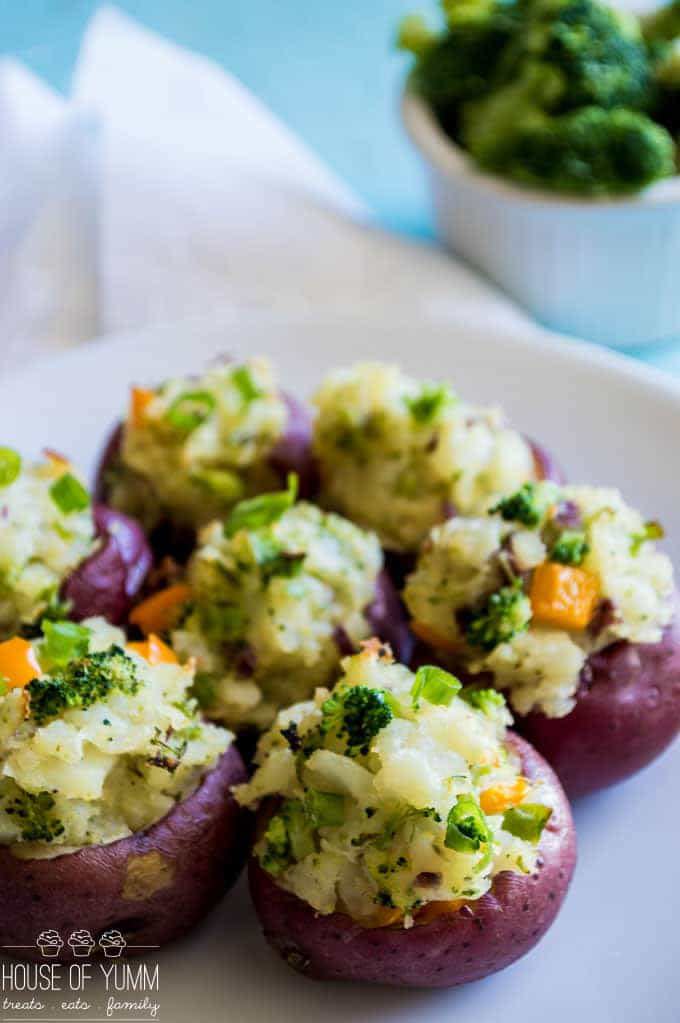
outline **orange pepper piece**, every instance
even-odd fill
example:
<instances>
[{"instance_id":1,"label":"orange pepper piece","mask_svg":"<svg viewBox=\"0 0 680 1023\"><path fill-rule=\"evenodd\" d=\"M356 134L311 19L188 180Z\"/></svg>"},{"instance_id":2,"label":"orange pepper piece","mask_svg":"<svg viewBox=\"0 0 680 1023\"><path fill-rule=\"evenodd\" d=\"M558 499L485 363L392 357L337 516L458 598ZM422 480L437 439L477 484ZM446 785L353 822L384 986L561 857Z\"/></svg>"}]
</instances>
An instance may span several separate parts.
<instances>
[{"instance_id":1,"label":"orange pepper piece","mask_svg":"<svg viewBox=\"0 0 680 1023\"><path fill-rule=\"evenodd\" d=\"M596 576L580 568L551 562L544 562L535 569L530 590L530 598L534 620L538 623L557 626L565 629L578 630L586 628L593 616L597 605L599 593L599 583Z\"/></svg>"},{"instance_id":2,"label":"orange pepper piece","mask_svg":"<svg viewBox=\"0 0 680 1023\"><path fill-rule=\"evenodd\" d=\"M456 653L460 652L461 646L461 641L453 638L444 636L428 625L412 620L410 624L411 631L420 639L429 645L433 647L447 652Z\"/></svg>"},{"instance_id":3,"label":"orange pepper piece","mask_svg":"<svg viewBox=\"0 0 680 1023\"><path fill-rule=\"evenodd\" d=\"M131 623L138 626L145 635L152 633L162 633L172 628L177 619L181 605L185 603L190 597L190 587L182 583L176 583L154 594L135 607L129 617Z\"/></svg>"},{"instance_id":4,"label":"orange pepper piece","mask_svg":"<svg viewBox=\"0 0 680 1023\"><path fill-rule=\"evenodd\" d=\"M503 813L508 809L521 803L528 792L530 786L526 779L520 776L511 784L502 784L485 789L480 796L480 805L485 814L489 815Z\"/></svg>"},{"instance_id":5,"label":"orange pepper piece","mask_svg":"<svg viewBox=\"0 0 680 1023\"><path fill-rule=\"evenodd\" d=\"M0 677L12 688L21 688L25 686L42 673L34 651L30 643L21 637L15 637L0 644Z\"/></svg>"},{"instance_id":6,"label":"orange pepper piece","mask_svg":"<svg viewBox=\"0 0 680 1023\"><path fill-rule=\"evenodd\" d=\"M165 663L178 664L178 658L174 651L155 635L152 632L144 642L133 642L128 644L128 649L132 650L145 659L150 665L154 666Z\"/></svg>"},{"instance_id":7,"label":"orange pepper piece","mask_svg":"<svg viewBox=\"0 0 680 1023\"><path fill-rule=\"evenodd\" d=\"M416 925L428 924L441 917L454 914L465 904L465 900L457 899L459 900L453 900L433 901L425 904L417 913L415 917L415 921Z\"/></svg>"},{"instance_id":8,"label":"orange pepper piece","mask_svg":"<svg viewBox=\"0 0 680 1023\"><path fill-rule=\"evenodd\" d=\"M145 388L133 387L131 390L129 416L130 421L133 426L138 427L142 425L144 421L147 407L154 398L154 391Z\"/></svg>"}]
</instances>

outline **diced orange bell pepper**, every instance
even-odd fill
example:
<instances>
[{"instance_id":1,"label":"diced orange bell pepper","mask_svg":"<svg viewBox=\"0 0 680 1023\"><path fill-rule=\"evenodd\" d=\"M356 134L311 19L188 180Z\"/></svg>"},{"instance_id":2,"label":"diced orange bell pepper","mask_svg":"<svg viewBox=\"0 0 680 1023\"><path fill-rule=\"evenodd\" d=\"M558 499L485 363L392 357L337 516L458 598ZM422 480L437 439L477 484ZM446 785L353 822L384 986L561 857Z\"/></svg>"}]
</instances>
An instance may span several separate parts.
<instances>
[{"instance_id":1,"label":"diced orange bell pepper","mask_svg":"<svg viewBox=\"0 0 680 1023\"><path fill-rule=\"evenodd\" d=\"M465 904L465 900L451 900L433 901L425 904L417 913L415 917L415 922L418 926L430 923L443 916L449 916L454 914Z\"/></svg>"},{"instance_id":2,"label":"diced orange bell pepper","mask_svg":"<svg viewBox=\"0 0 680 1023\"><path fill-rule=\"evenodd\" d=\"M551 562L544 562L535 569L530 590L530 598L534 621L541 624L552 625L565 629L578 630L586 628L592 619L598 602L599 592L599 582L596 576L580 568Z\"/></svg>"},{"instance_id":3,"label":"diced orange bell pepper","mask_svg":"<svg viewBox=\"0 0 680 1023\"><path fill-rule=\"evenodd\" d=\"M178 617L181 606L190 598L190 587L183 583L176 583L154 594L135 607L129 617L131 623L138 626L145 635L162 633L172 628Z\"/></svg>"},{"instance_id":4,"label":"diced orange bell pepper","mask_svg":"<svg viewBox=\"0 0 680 1023\"><path fill-rule=\"evenodd\" d=\"M28 641L20 637L15 637L0 644L0 678L5 681L10 688L21 688L25 686L42 673L32 646Z\"/></svg>"},{"instance_id":5,"label":"diced orange bell pepper","mask_svg":"<svg viewBox=\"0 0 680 1023\"><path fill-rule=\"evenodd\" d=\"M152 632L144 642L133 642L128 644L128 649L132 650L145 659L150 665L154 666L165 663L178 664L178 658L174 651L155 635Z\"/></svg>"},{"instance_id":6,"label":"diced orange bell pepper","mask_svg":"<svg viewBox=\"0 0 680 1023\"><path fill-rule=\"evenodd\" d=\"M147 407L154 398L154 391L145 388L133 387L131 390L130 400L129 419L133 426L138 427L142 425L144 421Z\"/></svg>"},{"instance_id":7,"label":"diced orange bell pepper","mask_svg":"<svg viewBox=\"0 0 680 1023\"><path fill-rule=\"evenodd\" d=\"M444 636L428 625L412 620L410 624L411 631L421 640L434 648L453 653L460 652L461 646L461 641L452 637Z\"/></svg>"},{"instance_id":8,"label":"diced orange bell pepper","mask_svg":"<svg viewBox=\"0 0 680 1023\"><path fill-rule=\"evenodd\" d=\"M489 815L502 813L511 808L520 804L528 792L530 787L526 779L520 776L511 784L502 784L490 787L482 792L480 796L480 805L485 814Z\"/></svg>"}]
</instances>

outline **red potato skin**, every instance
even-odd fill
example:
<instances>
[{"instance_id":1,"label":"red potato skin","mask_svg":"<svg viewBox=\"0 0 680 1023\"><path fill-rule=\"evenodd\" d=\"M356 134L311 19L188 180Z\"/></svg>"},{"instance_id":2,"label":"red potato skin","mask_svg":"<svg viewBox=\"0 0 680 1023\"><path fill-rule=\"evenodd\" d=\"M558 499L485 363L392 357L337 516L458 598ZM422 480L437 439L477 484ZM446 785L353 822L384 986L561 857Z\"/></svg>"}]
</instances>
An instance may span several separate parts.
<instances>
[{"instance_id":1,"label":"red potato skin","mask_svg":"<svg viewBox=\"0 0 680 1023\"><path fill-rule=\"evenodd\" d=\"M531 450L533 458L536 479L551 481L559 485L566 484L566 478L561 468L550 452L541 445L529 438L525 438Z\"/></svg>"},{"instance_id":2,"label":"red potato skin","mask_svg":"<svg viewBox=\"0 0 680 1023\"><path fill-rule=\"evenodd\" d=\"M553 771L538 753L518 736L508 735L508 742L520 755L525 776L546 782L556 808L541 838L539 868L531 877L505 872L497 876L490 891L480 899L430 923L408 929L401 927L366 929L340 912L325 916L316 913L307 903L278 887L253 857L249 864L250 892L266 938L291 967L314 979L362 981L404 987L443 988L456 986L481 978L506 967L529 951L549 928L559 910L571 880L576 860L576 837L568 801Z\"/></svg>"},{"instance_id":3,"label":"red potato skin","mask_svg":"<svg viewBox=\"0 0 680 1023\"><path fill-rule=\"evenodd\" d=\"M40 961L42 952L34 944L39 933L50 928L59 932L64 943L58 961L67 962L73 958L67 937L77 929L89 930L95 941L105 930L118 928L128 943L123 954L133 956L182 936L205 916L237 878L245 859L250 836L249 817L237 804L231 793L231 786L246 781L246 771L239 753L232 745L191 796L150 829L106 846L91 847L49 860L25 860L14 857L8 849L0 849L0 887L2 891L2 915L0 919L0 946L17 958ZM29 946L12 951L11 946Z\"/></svg>"},{"instance_id":4,"label":"red potato skin","mask_svg":"<svg viewBox=\"0 0 680 1023\"><path fill-rule=\"evenodd\" d=\"M71 603L70 617L76 621L100 614L113 624L122 624L141 591L153 559L151 550L141 527L132 519L99 503L93 510L94 523L100 543L97 549L75 569L70 574L62 586L62 597Z\"/></svg>"},{"instance_id":5,"label":"red potato skin","mask_svg":"<svg viewBox=\"0 0 680 1023\"><path fill-rule=\"evenodd\" d=\"M375 589L375 599L366 611L366 616L375 636L384 642L389 644L397 661L408 664L413 654L415 639L409 627L408 614L386 569L382 569L376 580Z\"/></svg>"},{"instance_id":6,"label":"red potato skin","mask_svg":"<svg viewBox=\"0 0 680 1023\"><path fill-rule=\"evenodd\" d=\"M539 712L516 720L517 728L551 763L570 797L575 798L612 785L638 772L663 752L680 731L680 618L677 613L658 644L635 644L619 642L590 657L583 671L574 709L564 718L549 718Z\"/></svg>"}]
</instances>

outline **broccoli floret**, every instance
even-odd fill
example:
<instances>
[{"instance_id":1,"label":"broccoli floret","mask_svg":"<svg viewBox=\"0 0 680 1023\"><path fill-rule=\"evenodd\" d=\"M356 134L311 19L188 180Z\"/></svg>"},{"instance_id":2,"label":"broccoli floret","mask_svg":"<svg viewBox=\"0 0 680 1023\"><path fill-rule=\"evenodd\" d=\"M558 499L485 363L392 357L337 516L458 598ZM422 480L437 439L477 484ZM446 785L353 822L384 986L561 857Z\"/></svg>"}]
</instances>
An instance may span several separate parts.
<instances>
[{"instance_id":1,"label":"broccoli floret","mask_svg":"<svg viewBox=\"0 0 680 1023\"><path fill-rule=\"evenodd\" d=\"M368 755L371 739L392 720L393 715L384 691L363 686L355 686L335 693L322 704L322 719L320 727L323 736L333 731L338 738L346 738L347 747L345 752L347 756Z\"/></svg>"},{"instance_id":2,"label":"broccoli floret","mask_svg":"<svg viewBox=\"0 0 680 1023\"><path fill-rule=\"evenodd\" d=\"M562 192L592 196L622 194L638 191L655 181L675 173L675 150L673 140L668 131L645 114L625 109L607 110L592 106L554 118L532 114L524 121L516 121L496 143L495 152L479 158L486 166L521 183Z\"/></svg>"},{"instance_id":3,"label":"broccoli floret","mask_svg":"<svg viewBox=\"0 0 680 1023\"><path fill-rule=\"evenodd\" d=\"M63 834L65 829L61 821L50 814L56 804L52 795L45 791L34 794L19 790L19 794L9 800L4 807L6 813L10 816L16 818L24 841L50 843Z\"/></svg>"},{"instance_id":4,"label":"broccoli floret","mask_svg":"<svg viewBox=\"0 0 680 1023\"><path fill-rule=\"evenodd\" d=\"M590 550L585 533L580 530L564 530L553 545L550 551L550 561L566 565L580 565Z\"/></svg>"},{"instance_id":5,"label":"broccoli floret","mask_svg":"<svg viewBox=\"0 0 680 1023\"><path fill-rule=\"evenodd\" d=\"M414 70L413 81L415 88L435 109L440 115L449 113L452 105L485 95L491 87L500 58L512 35L514 24L514 18L499 5L499 9L492 14L486 14L463 21L451 28L448 34L439 39L423 52Z\"/></svg>"},{"instance_id":6,"label":"broccoli floret","mask_svg":"<svg viewBox=\"0 0 680 1023\"><path fill-rule=\"evenodd\" d=\"M561 82L559 90L543 108L562 112L594 104L606 109L623 106L634 109L645 109L651 101L652 75L646 46L641 34L638 21L633 16L615 11L595 0L529 0L523 7L527 17L508 54L506 69L509 78L515 78L528 62L544 64L559 74Z\"/></svg>"},{"instance_id":7,"label":"broccoli floret","mask_svg":"<svg viewBox=\"0 0 680 1023\"><path fill-rule=\"evenodd\" d=\"M258 854L263 869L276 876L283 872L288 866L305 858L316 850L315 832L318 828L338 826L344 822L344 798L338 794L307 790L304 800L288 799L283 802L277 814L270 819Z\"/></svg>"},{"instance_id":8,"label":"broccoli floret","mask_svg":"<svg viewBox=\"0 0 680 1023\"><path fill-rule=\"evenodd\" d=\"M674 1L654 11L642 16L641 21L642 34L648 43L670 42L680 36L680 0L672 0Z\"/></svg>"},{"instance_id":9,"label":"broccoli floret","mask_svg":"<svg viewBox=\"0 0 680 1023\"><path fill-rule=\"evenodd\" d=\"M466 640L471 646L480 648L486 652L490 652L502 643L508 642L527 628L531 619L531 605L528 597L524 594L520 580L516 580L512 585L504 587L490 595L481 609L469 619L465 631Z\"/></svg>"},{"instance_id":10,"label":"broccoli floret","mask_svg":"<svg viewBox=\"0 0 680 1023\"><path fill-rule=\"evenodd\" d=\"M552 492L547 488L530 482L523 485L516 492L501 500L490 510L489 514L500 514L505 521L518 522L530 528L539 525L552 497Z\"/></svg>"},{"instance_id":11,"label":"broccoli floret","mask_svg":"<svg viewBox=\"0 0 680 1023\"><path fill-rule=\"evenodd\" d=\"M93 653L74 661L44 677L35 679L26 687L30 701L30 714L39 726L51 718L57 717L65 710L73 708L84 709L105 698L114 689L127 693L135 693L139 686L134 662L120 647L113 645L106 651Z\"/></svg>"}]
</instances>

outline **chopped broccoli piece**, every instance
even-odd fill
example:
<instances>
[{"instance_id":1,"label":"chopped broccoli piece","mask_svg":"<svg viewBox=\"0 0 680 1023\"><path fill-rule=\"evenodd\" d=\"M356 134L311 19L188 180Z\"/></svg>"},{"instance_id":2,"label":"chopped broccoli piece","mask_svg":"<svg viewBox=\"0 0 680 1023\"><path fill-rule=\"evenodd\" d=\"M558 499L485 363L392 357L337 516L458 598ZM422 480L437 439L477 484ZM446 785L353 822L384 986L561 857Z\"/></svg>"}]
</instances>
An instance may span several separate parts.
<instances>
[{"instance_id":1,"label":"chopped broccoli piece","mask_svg":"<svg viewBox=\"0 0 680 1023\"><path fill-rule=\"evenodd\" d=\"M435 666L421 666L417 671L411 691L411 697L414 708L419 708L421 698L435 705L448 706L461 689L461 683L456 677L440 668Z\"/></svg>"},{"instance_id":2,"label":"chopped broccoli piece","mask_svg":"<svg viewBox=\"0 0 680 1023\"><path fill-rule=\"evenodd\" d=\"M330 827L343 825L345 817L345 802L343 796L335 793L324 792L316 790L309 790L306 799L306 808L316 827Z\"/></svg>"},{"instance_id":3,"label":"chopped broccoli piece","mask_svg":"<svg viewBox=\"0 0 680 1023\"><path fill-rule=\"evenodd\" d=\"M469 620L465 632L466 639L471 646L480 648L486 652L490 652L502 643L508 642L527 628L531 619L531 605L528 597L524 594L521 581L517 579L513 584L502 588L490 595L482 609Z\"/></svg>"},{"instance_id":4,"label":"chopped broccoli piece","mask_svg":"<svg viewBox=\"0 0 680 1023\"><path fill-rule=\"evenodd\" d=\"M263 869L275 876L281 873L290 865L303 859L308 855L315 851L314 830L316 822L309 809L301 800L286 798L277 814L271 818L264 835L262 848L259 857Z\"/></svg>"},{"instance_id":5,"label":"chopped broccoli piece","mask_svg":"<svg viewBox=\"0 0 680 1023\"><path fill-rule=\"evenodd\" d=\"M52 816L51 812L54 808L55 801L52 795L45 791L34 794L19 790L17 795L9 800L4 807L5 811L8 815L17 819L23 840L29 842L39 842L50 843L63 834L65 829L61 821Z\"/></svg>"},{"instance_id":6,"label":"chopped broccoli piece","mask_svg":"<svg viewBox=\"0 0 680 1023\"><path fill-rule=\"evenodd\" d=\"M50 675L34 679L26 688L30 702L30 714L39 726L68 709L85 709L97 702L105 699L110 692L116 689L126 693L136 693L139 685L134 661L119 647L114 645L106 651L89 654L53 671Z\"/></svg>"},{"instance_id":7,"label":"chopped broccoli piece","mask_svg":"<svg viewBox=\"0 0 680 1023\"><path fill-rule=\"evenodd\" d=\"M202 710L208 709L214 706L217 693L217 683L215 677L209 673L203 672L197 672L194 678L190 691L190 695L195 699Z\"/></svg>"},{"instance_id":8,"label":"chopped broccoli piece","mask_svg":"<svg viewBox=\"0 0 680 1023\"><path fill-rule=\"evenodd\" d=\"M585 532L578 530L564 530L552 546L549 556L551 561L566 565L580 566L590 549Z\"/></svg>"},{"instance_id":9,"label":"chopped broccoli piece","mask_svg":"<svg viewBox=\"0 0 680 1023\"><path fill-rule=\"evenodd\" d=\"M483 688L472 685L464 687L460 694L461 698L471 706L479 710L488 715L493 713L494 710L501 709L506 706L506 700L502 693L492 688Z\"/></svg>"},{"instance_id":10,"label":"chopped broccoli piece","mask_svg":"<svg viewBox=\"0 0 680 1023\"><path fill-rule=\"evenodd\" d=\"M534 844L539 840L543 830L552 813L552 808L539 804L524 804L517 807L513 807L505 811L503 819L503 829L513 835Z\"/></svg>"},{"instance_id":11,"label":"chopped broccoli piece","mask_svg":"<svg viewBox=\"0 0 680 1023\"><path fill-rule=\"evenodd\" d=\"M449 812L447 820L447 830L444 844L447 848L464 853L470 853L478 851L482 845L491 841L492 835L483 812L474 797L467 795L458 795L456 803Z\"/></svg>"},{"instance_id":12,"label":"chopped broccoli piece","mask_svg":"<svg viewBox=\"0 0 680 1023\"><path fill-rule=\"evenodd\" d=\"M495 506L491 508L489 514L499 513L505 521L516 521L530 528L538 526L553 496L544 486L539 487L536 483L529 482L522 485L519 490L498 502Z\"/></svg>"},{"instance_id":13,"label":"chopped broccoli piece","mask_svg":"<svg viewBox=\"0 0 680 1023\"><path fill-rule=\"evenodd\" d=\"M357 686L337 691L322 704L321 735L326 735L333 731L338 738L346 737L346 756L368 755L372 738L393 719L393 713L389 705L384 691L363 686Z\"/></svg>"}]
</instances>

